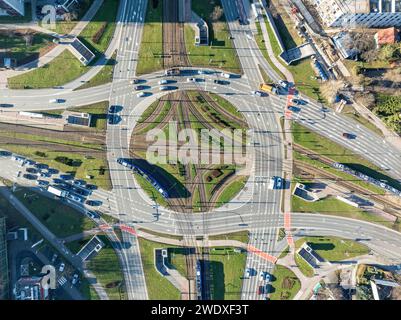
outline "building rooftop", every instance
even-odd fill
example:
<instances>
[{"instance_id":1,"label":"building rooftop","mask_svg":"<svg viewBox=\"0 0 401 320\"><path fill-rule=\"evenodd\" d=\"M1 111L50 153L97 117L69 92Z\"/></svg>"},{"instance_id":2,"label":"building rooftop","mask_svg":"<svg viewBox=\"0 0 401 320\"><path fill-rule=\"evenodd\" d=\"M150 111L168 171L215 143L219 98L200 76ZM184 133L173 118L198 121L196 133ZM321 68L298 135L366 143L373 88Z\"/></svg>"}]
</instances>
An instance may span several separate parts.
<instances>
[{"instance_id":1,"label":"building rooftop","mask_svg":"<svg viewBox=\"0 0 401 320\"><path fill-rule=\"evenodd\" d=\"M399 39L399 29L398 31L395 27L391 27L389 28L380 30L376 33L375 38L377 45L393 44L397 42Z\"/></svg>"}]
</instances>

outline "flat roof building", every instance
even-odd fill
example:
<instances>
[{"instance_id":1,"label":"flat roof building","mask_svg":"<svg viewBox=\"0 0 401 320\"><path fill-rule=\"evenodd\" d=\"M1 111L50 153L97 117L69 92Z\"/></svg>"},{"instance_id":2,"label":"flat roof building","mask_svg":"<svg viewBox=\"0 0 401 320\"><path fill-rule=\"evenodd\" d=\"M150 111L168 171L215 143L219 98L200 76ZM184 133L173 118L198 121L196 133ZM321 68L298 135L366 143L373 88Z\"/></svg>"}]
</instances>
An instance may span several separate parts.
<instances>
[{"instance_id":1,"label":"flat roof building","mask_svg":"<svg viewBox=\"0 0 401 320\"><path fill-rule=\"evenodd\" d=\"M95 54L87 47L77 38L75 38L70 44L68 47L72 53L76 56L81 63L86 66L95 58Z\"/></svg>"},{"instance_id":2,"label":"flat roof building","mask_svg":"<svg viewBox=\"0 0 401 320\"><path fill-rule=\"evenodd\" d=\"M33 276L31 277L23 277L18 280L15 285L13 292L15 300L49 300L49 290L42 287L42 277L38 276Z\"/></svg>"},{"instance_id":3,"label":"flat roof building","mask_svg":"<svg viewBox=\"0 0 401 320\"><path fill-rule=\"evenodd\" d=\"M401 0L311 0L324 24L329 27L343 27L349 29L349 28L364 27L384 27L397 26L401 25Z\"/></svg>"},{"instance_id":4,"label":"flat roof building","mask_svg":"<svg viewBox=\"0 0 401 320\"><path fill-rule=\"evenodd\" d=\"M24 16L25 14L25 7L24 0L0 0L0 16Z\"/></svg>"}]
</instances>

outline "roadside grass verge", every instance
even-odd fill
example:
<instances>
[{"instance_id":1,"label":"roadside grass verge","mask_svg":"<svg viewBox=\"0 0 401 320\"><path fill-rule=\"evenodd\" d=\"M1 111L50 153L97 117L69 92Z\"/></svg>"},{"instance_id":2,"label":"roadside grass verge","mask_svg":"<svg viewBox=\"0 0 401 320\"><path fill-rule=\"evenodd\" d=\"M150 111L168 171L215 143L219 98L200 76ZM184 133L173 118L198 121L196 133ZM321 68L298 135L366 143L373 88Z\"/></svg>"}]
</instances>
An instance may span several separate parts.
<instances>
[{"instance_id":1,"label":"roadside grass verge","mask_svg":"<svg viewBox=\"0 0 401 320\"><path fill-rule=\"evenodd\" d=\"M281 265L275 265L274 269L272 273L272 281L269 285L269 298L272 300L292 300L297 293L300 289L301 285L300 281L293 272L289 269Z\"/></svg>"},{"instance_id":2,"label":"roadside grass verge","mask_svg":"<svg viewBox=\"0 0 401 320\"><path fill-rule=\"evenodd\" d=\"M292 132L294 139L294 143L298 144L316 153L348 166L354 170L358 171L378 180L387 180L388 184L396 188L401 189L401 184L396 180L386 175L386 172L362 157L334 142L318 134L295 122L292 122ZM353 180L357 180L354 176Z\"/></svg>"},{"instance_id":3,"label":"roadside grass verge","mask_svg":"<svg viewBox=\"0 0 401 320\"><path fill-rule=\"evenodd\" d=\"M226 234L212 235L208 237L210 241L211 240L234 240L247 244L249 241L249 232L247 231L241 231L237 232L229 233Z\"/></svg>"},{"instance_id":4,"label":"roadside grass verge","mask_svg":"<svg viewBox=\"0 0 401 320\"><path fill-rule=\"evenodd\" d=\"M210 289L211 300L239 300L241 296L242 277L244 273L246 258L246 253L244 252L239 253L234 251L234 248L230 247L214 247L209 249L209 269L208 271L211 276ZM184 276L187 277L187 272L185 258L185 254L187 253L184 248L174 248L170 250L170 264L173 267Z\"/></svg>"},{"instance_id":5,"label":"roadside grass verge","mask_svg":"<svg viewBox=\"0 0 401 320\"><path fill-rule=\"evenodd\" d=\"M210 272L212 279L210 286L211 288L211 300L239 300L241 296L242 278L244 273L246 261L246 253L242 252L240 253L234 252L233 248L211 248L209 255L209 260Z\"/></svg>"},{"instance_id":6,"label":"roadside grass verge","mask_svg":"<svg viewBox=\"0 0 401 320\"><path fill-rule=\"evenodd\" d=\"M96 277L98 281L103 287L111 300L126 300L127 298L125 292L123 273L122 273L119 259L108 238L104 235L97 235L105 245L97 255L89 261L88 266L89 270L93 272Z\"/></svg>"},{"instance_id":7,"label":"roadside grass verge","mask_svg":"<svg viewBox=\"0 0 401 320\"><path fill-rule=\"evenodd\" d=\"M370 250L367 246L357 242L353 240L344 239L337 237L315 236L311 236L298 239L295 243L296 249L300 248L305 242L318 254L323 258L328 261L339 261L352 258L363 255L368 254Z\"/></svg>"},{"instance_id":8,"label":"roadside grass verge","mask_svg":"<svg viewBox=\"0 0 401 320\"><path fill-rule=\"evenodd\" d=\"M247 180L248 180L248 176L240 176L226 186L218 198L217 197L216 204L217 206L221 206L231 201L235 196L239 194L246 184Z\"/></svg>"},{"instance_id":9,"label":"roadside grass verge","mask_svg":"<svg viewBox=\"0 0 401 320\"><path fill-rule=\"evenodd\" d=\"M82 31L79 36L79 38L84 44L88 46L97 57L98 58L106 51L110 43L115 31L117 14L120 0L104 0L102 5L97 12L93 18Z\"/></svg>"},{"instance_id":10,"label":"roadside grass verge","mask_svg":"<svg viewBox=\"0 0 401 320\"><path fill-rule=\"evenodd\" d=\"M66 48L62 53L49 63L41 67L20 75L8 79L8 87L11 89L34 89L49 88L63 85L74 80L89 70L89 66L83 66L75 56Z\"/></svg>"},{"instance_id":11,"label":"roadside grass verge","mask_svg":"<svg viewBox=\"0 0 401 320\"><path fill-rule=\"evenodd\" d=\"M220 0L207 0L205 1L194 1L192 4L192 10L207 22L209 29L209 46L195 46L195 32L190 25L185 25L184 31L185 35L185 44L189 59L192 65L203 67L210 67L219 68L231 72L239 74L242 73L241 65L234 46L233 42L230 38L230 34L224 13L218 21L211 21L210 16L216 6L222 7Z\"/></svg>"},{"instance_id":12,"label":"roadside grass verge","mask_svg":"<svg viewBox=\"0 0 401 320\"><path fill-rule=\"evenodd\" d=\"M163 68L163 45L162 12L163 2L158 0L156 9L153 6L152 1L148 1L147 14L146 12L145 22L143 30L143 34L138 57L137 72L138 75L147 74L159 70Z\"/></svg>"},{"instance_id":13,"label":"roadside grass verge","mask_svg":"<svg viewBox=\"0 0 401 320\"><path fill-rule=\"evenodd\" d=\"M378 135L383 137L383 132L371 122L362 116L351 107L346 105L344 108L342 113L346 115L348 117L358 122Z\"/></svg>"},{"instance_id":14,"label":"roadside grass verge","mask_svg":"<svg viewBox=\"0 0 401 320\"><path fill-rule=\"evenodd\" d=\"M263 36L261 28L259 21L255 21L255 22L257 29L257 34L255 35L255 39L261 52L268 63L275 71L281 78L285 79L285 77L272 61L270 57L266 48L266 45ZM269 34L270 43L271 42L273 47L273 41L275 41L274 35L272 39ZM264 17L265 24L268 25L268 21L266 17Z\"/></svg>"},{"instance_id":15,"label":"roadside grass verge","mask_svg":"<svg viewBox=\"0 0 401 320\"><path fill-rule=\"evenodd\" d=\"M86 230L92 229L96 227L95 223L74 209L58 200L52 199L42 195L27 188L22 188L22 187L13 194L44 224L44 225L58 237L66 237L74 234L81 233Z\"/></svg>"},{"instance_id":16,"label":"roadside grass verge","mask_svg":"<svg viewBox=\"0 0 401 320\"><path fill-rule=\"evenodd\" d=\"M180 300L181 295L177 288L174 287L168 280L158 273L155 267L154 249L159 248L166 248L166 245L146 240L142 238L138 238L145 277L148 292L149 300Z\"/></svg>"},{"instance_id":17,"label":"roadside grass verge","mask_svg":"<svg viewBox=\"0 0 401 320\"><path fill-rule=\"evenodd\" d=\"M116 62L116 53L114 53L111 59L108 60L104 67L102 67L101 71L98 73L86 83L74 90L79 90L86 89L98 86L112 82L114 69Z\"/></svg>"}]
</instances>

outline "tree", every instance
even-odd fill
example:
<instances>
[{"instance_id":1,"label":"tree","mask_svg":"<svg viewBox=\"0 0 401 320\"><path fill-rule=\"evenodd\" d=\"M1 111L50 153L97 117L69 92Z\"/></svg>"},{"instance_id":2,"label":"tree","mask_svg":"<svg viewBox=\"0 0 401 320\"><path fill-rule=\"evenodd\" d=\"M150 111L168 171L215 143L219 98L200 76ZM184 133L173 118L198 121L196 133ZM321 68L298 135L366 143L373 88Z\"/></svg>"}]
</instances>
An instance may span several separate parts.
<instances>
[{"instance_id":1,"label":"tree","mask_svg":"<svg viewBox=\"0 0 401 320\"><path fill-rule=\"evenodd\" d=\"M221 16L222 18L223 13L223 9L219 6L217 6L219 5L215 6L213 11L210 16L210 17L212 21L216 21L220 20Z\"/></svg>"},{"instance_id":2,"label":"tree","mask_svg":"<svg viewBox=\"0 0 401 320\"><path fill-rule=\"evenodd\" d=\"M366 32L350 32L348 38L344 41L344 45L346 49L350 50L354 50L358 52L360 56L364 61L369 62L374 61L377 56L377 50L374 38L372 35Z\"/></svg>"}]
</instances>

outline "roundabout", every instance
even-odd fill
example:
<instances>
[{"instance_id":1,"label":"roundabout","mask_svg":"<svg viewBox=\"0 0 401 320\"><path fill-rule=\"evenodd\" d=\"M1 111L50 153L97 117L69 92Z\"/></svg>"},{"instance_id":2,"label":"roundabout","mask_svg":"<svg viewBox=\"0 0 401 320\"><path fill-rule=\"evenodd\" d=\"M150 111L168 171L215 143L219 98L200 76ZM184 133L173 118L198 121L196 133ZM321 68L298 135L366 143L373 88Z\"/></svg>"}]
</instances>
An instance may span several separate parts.
<instances>
[{"instance_id":1,"label":"roundabout","mask_svg":"<svg viewBox=\"0 0 401 320\"><path fill-rule=\"evenodd\" d=\"M189 90L169 93L153 103L142 113L132 133L130 144L130 156L143 174L137 170L135 174L136 181L147 194L157 203L174 211L181 212L203 212L219 207L232 199L241 191L249 177L245 169L246 161L246 136L249 125L241 113L230 103L218 95L202 91ZM154 182L167 192L165 196L154 187Z\"/></svg>"}]
</instances>

